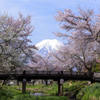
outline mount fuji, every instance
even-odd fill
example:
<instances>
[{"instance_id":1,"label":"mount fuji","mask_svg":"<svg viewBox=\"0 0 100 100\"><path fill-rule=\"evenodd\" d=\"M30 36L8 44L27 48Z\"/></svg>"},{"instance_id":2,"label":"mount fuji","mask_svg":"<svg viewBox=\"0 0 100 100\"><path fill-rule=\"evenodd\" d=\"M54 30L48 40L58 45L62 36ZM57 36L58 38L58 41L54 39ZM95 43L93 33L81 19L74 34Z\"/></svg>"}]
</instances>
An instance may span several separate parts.
<instances>
[{"instance_id":1,"label":"mount fuji","mask_svg":"<svg viewBox=\"0 0 100 100\"><path fill-rule=\"evenodd\" d=\"M59 50L59 48L63 47L65 45L63 43L55 39L44 39L44 40L35 45L38 49L38 53L43 55L47 55L48 53L52 51Z\"/></svg>"}]
</instances>

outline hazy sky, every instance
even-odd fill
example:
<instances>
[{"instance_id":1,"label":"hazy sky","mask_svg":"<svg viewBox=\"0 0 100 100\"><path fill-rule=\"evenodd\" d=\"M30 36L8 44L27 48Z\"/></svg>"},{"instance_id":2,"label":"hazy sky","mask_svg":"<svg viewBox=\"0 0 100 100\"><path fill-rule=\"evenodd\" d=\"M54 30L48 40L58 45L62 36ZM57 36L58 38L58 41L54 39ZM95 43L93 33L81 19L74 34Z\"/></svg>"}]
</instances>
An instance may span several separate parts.
<instances>
[{"instance_id":1,"label":"hazy sky","mask_svg":"<svg viewBox=\"0 0 100 100\"><path fill-rule=\"evenodd\" d=\"M70 9L74 12L77 13L77 6L79 6L79 5L83 8L90 8L95 9L93 10L97 13L99 12L100 4L100 0L0 0L0 12L3 14L5 12L11 15L16 17L18 16L18 12L21 12L24 16L31 15L33 16L31 22L32 20L32 24L35 28L33 32L31 37L29 37L32 41L33 44L36 44L44 39L57 39L61 41L62 42L67 42L61 38L56 37L52 32L59 32L57 31L63 32L63 30L59 28L59 23L55 21L54 16L52 15L56 15L58 10L65 11L63 10L68 8Z\"/></svg>"}]
</instances>

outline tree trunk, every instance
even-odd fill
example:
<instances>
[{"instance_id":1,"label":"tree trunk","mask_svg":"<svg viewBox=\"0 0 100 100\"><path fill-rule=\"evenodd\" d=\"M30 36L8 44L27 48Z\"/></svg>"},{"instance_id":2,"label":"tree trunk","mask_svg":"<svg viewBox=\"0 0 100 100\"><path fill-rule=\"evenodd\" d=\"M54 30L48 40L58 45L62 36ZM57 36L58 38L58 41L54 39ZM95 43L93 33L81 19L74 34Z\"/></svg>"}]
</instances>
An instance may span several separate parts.
<instances>
[{"instance_id":1,"label":"tree trunk","mask_svg":"<svg viewBox=\"0 0 100 100\"><path fill-rule=\"evenodd\" d=\"M19 81L17 79L17 86L19 86Z\"/></svg>"},{"instance_id":2,"label":"tree trunk","mask_svg":"<svg viewBox=\"0 0 100 100\"><path fill-rule=\"evenodd\" d=\"M42 79L42 84L44 84L43 80Z\"/></svg>"},{"instance_id":3,"label":"tree trunk","mask_svg":"<svg viewBox=\"0 0 100 100\"><path fill-rule=\"evenodd\" d=\"M2 80L2 82L1 86L6 85L7 84L7 80Z\"/></svg>"},{"instance_id":4,"label":"tree trunk","mask_svg":"<svg viewBox=\"0 0 100 100\"><path fill-rule=\"evenodd\" d=\"M35 84L35 80L33 80L32 84L33 82L33 86Z\"/></svg>"},{"instance_id":5,"label":"tree trunk","mask_svg":"<svg viewBox=\"0 0 100 100\"><path fill-rule=\"evenodd\" d=\"M48 86L48 80L45 80L45 85Z\"/></svg>"},{"instance_id":6,"label":"tree trunk","mask_svg":"<svg viewBox=\"0 0 100 100\"><path fill-rule=\"evenodd\" d=\"M53 80L50 80L50 84L52 87L53 83Z\"/></svg>"},{"instance_id":7,"label":"tree trunk","mask_svg":"<svg viewBox=\"0 0 100 100\"><path fill-rule=\"evenodd\" d=\"M92 70L88 69L88 76L91 77L91 71Z\"/></svg>"}]
</instances>

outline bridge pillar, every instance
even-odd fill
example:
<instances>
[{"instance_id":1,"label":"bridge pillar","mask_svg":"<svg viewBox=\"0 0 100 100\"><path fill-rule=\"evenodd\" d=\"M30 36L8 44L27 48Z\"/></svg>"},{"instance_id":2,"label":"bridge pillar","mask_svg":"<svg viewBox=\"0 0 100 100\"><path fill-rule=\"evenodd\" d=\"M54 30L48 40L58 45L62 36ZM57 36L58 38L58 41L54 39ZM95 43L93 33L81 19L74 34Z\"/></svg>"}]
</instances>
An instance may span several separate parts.
<instances>
[{"instance_id":1,"label":"bridge pillar","mask_svg":"<svg viewBox=\"0 0 100 100\"><path fill-rule=\"evenodd\" d=\"M26 93L26 77L25 79L26 75L26 71L24 69L23 73L23 77L22 84L22 93Z\"/></svg>"},{"instance_id":2,"label":"bridge pillar","mask_svg":"<svg viewBox=\"0 0 100 100\"><path fill-rule=\"evenodd\" d=\"M63 95L63 82L62 84L60 80L58 80L58 95L61 96Z\"/></svg>"},{"instance_id":3,"label":"bridge pillar","mask_svg":"<svg viewBox=\"0 0 100 100\"><path fill-rule=\"evenodd\" d=\"M22 93L26 93L26 79L23 79L22 82Z\"/></svg>"}]
</instances>

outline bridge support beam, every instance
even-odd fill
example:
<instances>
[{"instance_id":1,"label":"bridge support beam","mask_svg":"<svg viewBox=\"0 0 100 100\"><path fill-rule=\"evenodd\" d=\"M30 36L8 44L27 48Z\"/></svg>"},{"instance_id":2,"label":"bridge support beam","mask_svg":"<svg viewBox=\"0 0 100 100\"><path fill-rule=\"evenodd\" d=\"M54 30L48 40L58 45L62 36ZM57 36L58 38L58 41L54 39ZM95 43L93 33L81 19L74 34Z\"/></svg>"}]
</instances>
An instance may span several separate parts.
<instances>
[{"instance_id":1,"label":"bridge support beam","mask_svg":"<svg viewBox=\"0 0 100 100\"><path fill-rule=\"evenodd\" d=\"M63 83L62 85L59 79L58 82L58 95L61 96L63 95Z\"/></svg>"},{"instance_id":2,"label":"bridge support beam","mask_svg":"<svg viewBox=\"0 0 100 100\"><path fill-rule=\"evenodd\" d=\"M22 82L22 93L26 93L26 79L23 79Z\"/></svg>"}]
</instances>

